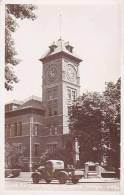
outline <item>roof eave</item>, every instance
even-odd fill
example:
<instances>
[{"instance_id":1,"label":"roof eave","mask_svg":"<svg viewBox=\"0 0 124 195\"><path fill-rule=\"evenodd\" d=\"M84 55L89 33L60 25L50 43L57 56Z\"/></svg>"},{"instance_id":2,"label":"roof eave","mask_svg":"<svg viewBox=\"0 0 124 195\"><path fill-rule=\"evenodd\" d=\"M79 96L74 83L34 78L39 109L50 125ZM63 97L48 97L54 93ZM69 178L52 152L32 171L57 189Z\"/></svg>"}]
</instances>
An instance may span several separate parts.
<instances>
[{"instance_id":1,"label":"roof eave","mask_svg":"<svg viewBox=\"0 0 124 195\"><path fill-rule=\"evenodd\" d=\"M56 54L46 56L40 59L39 60L44 63L45 62L49 60L54 57L59 56L61 56L62 58L63 55L68 56L75 60L79 63L83 61L83 60L77 57L65 52L66 51L61 51L57 53L54 53Z\"/></svg>"},{"instance_id":2,"label":"roof eave","mask_svg":"<svg viewBox=\"0 0 124 195\"><path fill-rule=\"evenodd\" d=\"M45 112L43 111L45 111L43 107L42 109L30 106L29 106L27 107L26 107L18 109L7 111L6 110L5 114L9 113L13 113L20 112L26 110L37 110Z\"/></svg>"}]
</instances>

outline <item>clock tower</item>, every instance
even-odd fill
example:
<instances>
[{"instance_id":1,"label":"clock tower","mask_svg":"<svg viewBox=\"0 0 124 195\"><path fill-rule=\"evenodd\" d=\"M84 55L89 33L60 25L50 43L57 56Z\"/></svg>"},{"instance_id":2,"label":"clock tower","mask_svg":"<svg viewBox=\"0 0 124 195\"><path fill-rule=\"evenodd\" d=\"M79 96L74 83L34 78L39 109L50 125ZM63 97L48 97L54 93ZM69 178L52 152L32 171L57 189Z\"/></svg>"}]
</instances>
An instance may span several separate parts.
<instances>
[{"instance_id":1,"label":"clock tower","mask_svg":"<svg viewBox=\"0 0 124 195\"><path fill-rule=\"evenodd\" d=\"M69 134L68 119L69 107L73 102L79 96L80 88L79 66L79 64L82 60L74 54L73 48L74 47L69 44L69 42L65 42L61 39L59 39L56 44L54 41L53 44L49 46L49 50L48 51L40 60L42 62L43 66L42 87L42 99L47 111L46 114L45 123L45 127L44 131L47 132L48 136L52 137L52 139L57 136L61 137L61 135L65 134Z\"/></svg>"}]
</instances>

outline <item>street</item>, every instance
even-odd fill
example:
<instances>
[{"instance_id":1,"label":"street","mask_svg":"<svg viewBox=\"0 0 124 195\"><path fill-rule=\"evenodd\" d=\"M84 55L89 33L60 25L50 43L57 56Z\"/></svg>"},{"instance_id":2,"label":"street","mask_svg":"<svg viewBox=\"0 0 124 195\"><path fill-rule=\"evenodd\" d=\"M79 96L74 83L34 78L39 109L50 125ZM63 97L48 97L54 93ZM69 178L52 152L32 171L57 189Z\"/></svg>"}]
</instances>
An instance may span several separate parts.
<instances>
[{"instance_id":1,"label":"street","mask_svg":"<svg viewBox=\"0 0 124 195\"><path fill-rule=\"evenodd\" d=\"M15 178L6 178L5 181L5 189L8 190L33 190L52 191L90 191L118 191L120 187L120 185L119 180L113 178L99 179L90 179L92 178L86 179L82 178L78 184L73 184L70 182L69 181L65 184L59 184L57 180L53 180L50 184L46 184L44 181L40 181L40 183L38 184L33 184L29 173L24 173L26 174L21 174L19 177Z\"/></svg>"}]
</instances>

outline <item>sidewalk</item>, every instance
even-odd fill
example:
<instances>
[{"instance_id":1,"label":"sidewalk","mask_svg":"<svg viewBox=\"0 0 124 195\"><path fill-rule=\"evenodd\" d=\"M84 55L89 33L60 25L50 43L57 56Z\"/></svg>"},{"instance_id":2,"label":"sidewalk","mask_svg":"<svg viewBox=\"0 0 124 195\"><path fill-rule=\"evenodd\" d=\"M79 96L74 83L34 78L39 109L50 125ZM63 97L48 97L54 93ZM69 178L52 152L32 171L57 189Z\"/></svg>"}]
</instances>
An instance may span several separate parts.
<instances>
[{"instance_id":1,"label":"sidewalk","mask_svg":"<svg viewBox=\"0 0 124 195\"><path fill-rule=\"evenodd\" d=\"M23 178L27 178L25 179L30 178L31 178L31 176L33 172L21 172L19 177Z\"/></svg>"},{"instance_id":2,"label":"sidewalk","mask_svg":"<svg viewBox=\"0 0 124 195\"><path fill-rule=\"evenodd\" d=\"M78 181L81 183L113 183L120 182L120 180L116 178L83 178Z\"/></svg>"}]
</instances>

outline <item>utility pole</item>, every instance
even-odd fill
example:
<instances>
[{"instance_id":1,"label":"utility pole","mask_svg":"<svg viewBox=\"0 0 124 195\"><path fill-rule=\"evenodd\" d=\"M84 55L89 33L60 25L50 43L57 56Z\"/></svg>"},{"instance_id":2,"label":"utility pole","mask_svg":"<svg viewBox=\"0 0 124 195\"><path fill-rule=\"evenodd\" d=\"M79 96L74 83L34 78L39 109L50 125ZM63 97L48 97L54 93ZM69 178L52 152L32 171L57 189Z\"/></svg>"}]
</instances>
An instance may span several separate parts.
<instances>
[{"instance_id":1,"label":"utility pole","mask_svg":"<svg viewBox=\"0 0 124 195\"><path fill-rule=\"evenodd\" d=\"M29 166L30 172L32 172L32 140L33 126L33 113L32 116L30 118L30 153Z\"/></svg>"}]
</instances>

